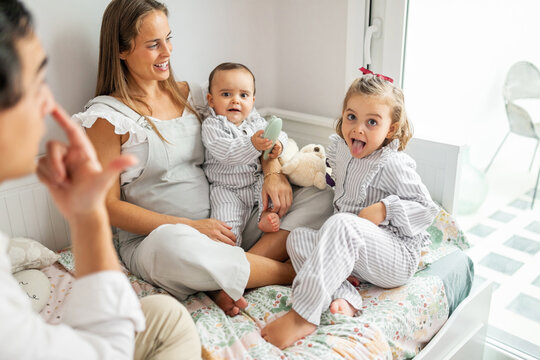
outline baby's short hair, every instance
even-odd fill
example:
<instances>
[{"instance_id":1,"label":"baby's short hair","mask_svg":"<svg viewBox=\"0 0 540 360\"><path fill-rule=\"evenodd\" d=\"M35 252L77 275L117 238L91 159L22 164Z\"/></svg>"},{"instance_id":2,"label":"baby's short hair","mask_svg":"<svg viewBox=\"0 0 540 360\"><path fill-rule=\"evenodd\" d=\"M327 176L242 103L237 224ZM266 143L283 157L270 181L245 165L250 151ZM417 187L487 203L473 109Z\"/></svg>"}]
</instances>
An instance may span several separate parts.
<instances>
[{"instance_id":1,"label":"baby's short hair","mask_svg":"<svg viewBox=\"0 0 540 360\"><path fill-rule=\"evenodd\" d=\"M234 70L239 69L248 71L251 75L253 79L254 91L254 95L256 91L255 82L255 78L251 70L246 66L242 64L238 63L229 62L225 62L215 67L209 75L208 92L211 93L212 82L214 77L217 72L222 71Z\"/></svg>"}]
</instances>

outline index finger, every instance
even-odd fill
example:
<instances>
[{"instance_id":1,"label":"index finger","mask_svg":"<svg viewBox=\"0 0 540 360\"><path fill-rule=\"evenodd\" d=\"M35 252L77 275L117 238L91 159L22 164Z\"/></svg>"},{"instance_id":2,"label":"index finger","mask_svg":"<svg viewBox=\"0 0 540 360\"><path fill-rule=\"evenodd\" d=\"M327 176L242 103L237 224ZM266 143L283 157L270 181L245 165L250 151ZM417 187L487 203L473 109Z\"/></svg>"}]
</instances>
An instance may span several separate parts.
<instances>
[{"instance_id":1,"label":"index finger","mask_svg":"<svg viewBox=\"0 0 540 360\"><path fill-rule=\"evenodd\" d=\"M234 233L230 230L226 228L221 230L220 231L222 235L223 235L232 241L236 241L236 237Z\"/></svg>"},{"instance_id":2,"label":"index finger","mask_svg":"<svg viewBox=\"0 0 540 360\"><path fill-rule=\"evenodd\" d=\"M263 207L262 211L265 211L267 209L268 205L268 197L269 195L267 194L265 189L263 187L262 192L262 199Z\"/></svg>"},{"instance_id":3,"label":"index finger","mask_svg":"<svg viewBox=\"0 0 540 360\"><path fill-rule=\"evenodd\" d=\"M69 142L73 146L82 148L89 155L95 157L94 150L90 142L80 127L75 124L65 110L60 107L62 106L55 104L52 114L55 119L65 132Z\"/></svg>"},{"instance_id":4,"label":"index finger","mask_svg":"<svg viewBox=\"0 0 540 360\"><path fill-rule=\"evenodd\" d=\"M291 204L290 199L288 196L288 194L284 194L281 198L281 206L279 210L279 216L282 217L286 214L289 209Z\"/></svg>"},{"instance_id":5,"label":"index finger","mask_svg":"<svg viewBox=\"0 0 540 360\"><path fill-rule=\"evenodd\" d=\"M272 194L271 193L270 198L272 201L272 211L277 213L279 214L281 210L282 205L279 196L279 194ZM282 216L281 214L280 217Z\"/></svg>"},{"instance_id":6,"label":"index finger","mask_svg":"<svg viewBox=\"0 0 540 360\"><path fill-rule=\"evenodd\" d=\"M229 245L234 246L237 244L229 238L222 234L220 234L217 239L219 241Z\"/></svg>"}]
</instances>

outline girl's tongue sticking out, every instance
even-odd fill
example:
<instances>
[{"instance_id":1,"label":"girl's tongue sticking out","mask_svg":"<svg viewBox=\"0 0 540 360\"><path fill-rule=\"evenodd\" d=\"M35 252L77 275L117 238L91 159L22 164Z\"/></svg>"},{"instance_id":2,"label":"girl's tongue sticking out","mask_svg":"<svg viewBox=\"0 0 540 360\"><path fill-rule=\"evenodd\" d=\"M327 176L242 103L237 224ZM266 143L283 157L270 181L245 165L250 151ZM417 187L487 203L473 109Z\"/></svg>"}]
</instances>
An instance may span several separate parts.
<instances>
[{"instance_id":1,"label":"girl's tongue sticking out","mask_svg":"<svg viewBox=\"0 0 540 360\"><path fill-rule=\"evenodd\" d=\"M365 142L355 139L350 139L352 140L352 144L351 151L352 153L357 155L360 154L363 149L365 145Z\"/></svg>"}]
</instances>

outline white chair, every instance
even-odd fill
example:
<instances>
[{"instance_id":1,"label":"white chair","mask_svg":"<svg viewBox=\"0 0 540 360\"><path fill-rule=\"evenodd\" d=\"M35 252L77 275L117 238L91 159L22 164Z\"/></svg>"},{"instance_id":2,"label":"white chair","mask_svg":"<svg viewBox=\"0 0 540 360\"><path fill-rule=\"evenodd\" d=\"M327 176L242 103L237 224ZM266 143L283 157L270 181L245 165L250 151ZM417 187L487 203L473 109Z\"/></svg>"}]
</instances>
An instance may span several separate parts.
<instances>
[{"instance_id":1,"label":"white chair","mask_svg":"<svg viewBox=\"0 0 540 360\"><path fill-rule=\"evenodd\" d=\"M534 123L529 113L522 107L515 103L516 100L525 99L540 99L540 70L532 63L525 61L521 61L512 65L507 74L503 90L503 94L507 117L509 124L509 130L493 156L485 170L487 172L505 141L511 133L530 138L536 139L536 146L532 158L529 170L531 169L540 141L540 123ZM540 169L539 169L531 205L531 209L533 208L540 177Z\"/></svg>"}]
</instances>

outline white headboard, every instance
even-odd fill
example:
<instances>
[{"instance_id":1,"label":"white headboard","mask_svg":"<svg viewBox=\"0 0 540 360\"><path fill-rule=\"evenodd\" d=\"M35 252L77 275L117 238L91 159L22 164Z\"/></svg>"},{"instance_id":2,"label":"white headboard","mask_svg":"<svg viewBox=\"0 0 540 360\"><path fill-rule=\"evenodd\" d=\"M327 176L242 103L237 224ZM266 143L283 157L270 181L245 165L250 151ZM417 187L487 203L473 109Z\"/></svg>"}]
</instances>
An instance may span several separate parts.
<instances>
[{"instance_id":1,"label":"white headboard","mask_svg":"<svg viewBox=\"0 0 540 360\"><path fill-rule=\"evenodd\" d=\"M416 162L417 166L417 171L428 189L434 201L440 204L447 211L452 215L456 207L457 195L459 190L458 186L461 172L461 158L462 146L440 143L416 138L412 138L404 151L411 156Z\"/></svg>"},{"instance_id":2,"label":"white headboard","mask_svg":"<svg viewBox=\"0 0 540 360\"><path fill-rule=\"evenodd\" d=\"M37 240L53 251L59 250L70 245L68 225L53 203L49 194L45 186L40 183L35 175L31 175L21 179L6 182L0 185L0 231L11 237L27 237Z\"/></svg>"},{"instance_id":3,"label":"white headboard","mask_svg":"<svg viewBox=\"0 0 540 360\"><path fill-rule=\"evenodd\" d=\"M70 245L68 225L54 205L46 188L38 180L34 174L22 179L6 182L0 185L0 230L11 237L19 236L32 238L39 241L52 250L59 250ZM406 150L417 162L417 170L431 194L433 199L442 205L451 214L455 208L456 195L459 176L461 147L419 139L412 139ZM273 114L284 119L284 131L297 142L300 147L308 143L318 143L326 146L328 142L328 136L334 133L333 119L272 108L265 108L258 111L264 116Z\"/></svg>"}]
</instances>

